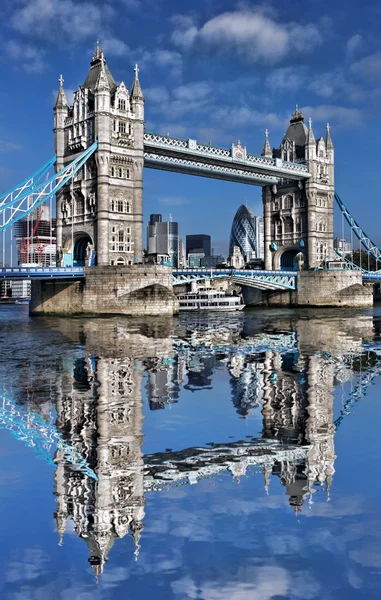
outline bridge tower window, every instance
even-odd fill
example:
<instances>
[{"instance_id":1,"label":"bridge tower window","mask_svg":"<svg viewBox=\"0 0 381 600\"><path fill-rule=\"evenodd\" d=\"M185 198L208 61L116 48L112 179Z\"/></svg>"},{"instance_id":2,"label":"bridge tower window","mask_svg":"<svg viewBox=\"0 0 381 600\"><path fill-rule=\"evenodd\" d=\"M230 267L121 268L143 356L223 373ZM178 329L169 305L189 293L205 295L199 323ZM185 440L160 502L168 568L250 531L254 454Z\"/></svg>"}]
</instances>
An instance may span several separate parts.
<instances>
[{"instance_id":1,"label":"bridge tower window","mask_svg":"<svg viewBox=\"0 0 381 600\"><path fill-rule=\"evenodd\" d=\"M119 99L118 102L118 109L124 111L126 110L126 100L124 99Z\"/></svg>"},{"instance_id":2,"label":"bridge tower window","mask_svg":"<svg viewBox=\"0 0 381 600\"><path fill-rule=\"evenodd\" d=\"M287 209L292 209L293 207L293 200L292 196L289 195L285 197L284 204L284 208Z\"/></svg>"},{"instance_id":3,"label":"bridge tower window","mask_svg":"<svg viewBox=\"0 0 381 600\"><path fill-rule=\"evenodd\" d=\"M122 133L126 133L126 123L123 121L119 121L119 132Z\"/></svg>"}]
</instances>

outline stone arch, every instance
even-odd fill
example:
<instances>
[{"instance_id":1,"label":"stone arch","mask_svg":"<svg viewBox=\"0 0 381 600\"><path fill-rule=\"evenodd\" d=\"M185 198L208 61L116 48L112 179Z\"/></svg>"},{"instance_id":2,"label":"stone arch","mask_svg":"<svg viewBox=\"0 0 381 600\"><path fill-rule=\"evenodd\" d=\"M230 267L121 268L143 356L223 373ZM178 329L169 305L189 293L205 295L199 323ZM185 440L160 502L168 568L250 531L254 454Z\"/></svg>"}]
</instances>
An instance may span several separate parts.
<instances>
[{"instance_id":1,"label":"stone arch","mask_svg":"<svg viewBox=\"0 0 381 600\"><path fill-rule=\"evenodd\" d=\"M274 254L273 259L273 270L284 270L288 271L293 270L299 270L299 262L302 254L304 268L306 264L306 260L305 249L301 248L299 244L298 245L294 244L296 245L284 247L279 248Z\"/></svg>"},{"instance_id":2,"label":"stone arch","mask_svg":"<svg viewBox=\"0 0 381 600\"><path fill-rule=\"evenodd\" d=\"M73 250L74 254L73 260L74 266L87 266L88 262L90 247L94 248L93 240L88 233L84 232L79 232L74 235L74 246Z\"/></svg>"},{"instance_id":3,"label":"stone arch","mask_svg":"<svg viewBox=\"0 0 381 600\"><path fill-rule=\"evenodd\" d=\"M122 257L118 257L116 261L116 265L119 266L125 266L125 259Z\"/></svg>"}]
</instances>

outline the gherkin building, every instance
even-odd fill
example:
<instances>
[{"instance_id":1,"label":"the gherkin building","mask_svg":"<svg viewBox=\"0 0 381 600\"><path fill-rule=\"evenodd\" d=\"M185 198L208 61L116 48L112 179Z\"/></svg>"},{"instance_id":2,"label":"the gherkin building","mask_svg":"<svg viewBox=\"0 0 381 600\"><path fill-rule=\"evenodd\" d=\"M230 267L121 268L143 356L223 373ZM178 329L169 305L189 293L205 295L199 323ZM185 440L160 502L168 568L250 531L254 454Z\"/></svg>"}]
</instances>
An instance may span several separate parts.
<instances>
[{"instance_id":1,"label":"the gherkin building","mask_svg":"<svg viewBox=\"0 0 381 600\"><path fill-rule=\"evenodd\" d=\"M241 205L237 211L233 220L230 238L229 255L232 256L234 247L238 246L246 260L249 260L253 257L257 257L257 244L256 235L255 218L251 210L246 205Z\"/></svg>"}]
</instances>

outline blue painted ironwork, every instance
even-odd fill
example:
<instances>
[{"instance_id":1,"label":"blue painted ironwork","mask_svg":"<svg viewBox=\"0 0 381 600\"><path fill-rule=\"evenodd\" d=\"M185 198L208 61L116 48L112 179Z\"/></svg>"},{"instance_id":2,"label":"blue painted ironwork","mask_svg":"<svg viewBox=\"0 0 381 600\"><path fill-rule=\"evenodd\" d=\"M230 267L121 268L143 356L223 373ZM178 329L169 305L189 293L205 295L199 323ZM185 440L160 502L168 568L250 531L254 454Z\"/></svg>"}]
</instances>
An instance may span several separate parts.
<instances>
[{"instance_id":1,"label":"blue painted ironwork","mask_svg":"<svg viewBox=\"0 0 381 600\"><path fill-rule=\"evenodd\" d=\"M307 166L301 163L286 162L279 158L276 159L248 154L245 148L240 145L232 145L231 149L216 147L217 146L199 144L196 140L186 140L164 136L150 132L144 132L144 163L146 167L190 174L233 181L239 181L254 185L266 185L277 184L283 177L295 180L304 180L310 177Z\"/></svg>"},{"instance_id":2,"label":"blue painted ironwork","mask_svg":"<svg viewBox=\"0 0 381 600\"><path fill-rule=\"evenodd\" d=\"M56 160L56 156L51 157L46 163L25 180L8 191L0 196L0 210L3 205L8 203L9 201L13 201L20 197L27 190L38 184L44 177L46 177Z\"/></svg>"},{"instance_id":3,"label":"blue painted ironwork","mask_svg":"<svg viewBox=\"0 0 381 600\"><path fill-rule=\"evenodd\" d=\"M349 225L351 229L364 247L366 251L374 257L377 261L381 261L381 250L370 238L354 218L341 199L337 193L335 193L335 198L338 205L341 211Z\"/></svg>"},{"instance_id":4,"label":"blue painted ironwork","mask_svg":"<svg viewBox=\"0 0 381 600\"><path fill-rule=\"evenodd\" d=\"M75 469L96 480L99 478L78 451L72 446L66 443L51 421L55 418L50 414L50 418L45 420L39 414L25 406L17 405L13 399L8 396L5 392L0 391L0 427L11 432L17 440L22 441L50 464L56 467L53 456L56 449L62 452L65 458Z\"/></svg>"},{"instance_id":5,"label":"blue painted ironwork","mask_svg":"<svg viewBox=\"0 0 381 600\"><path fill-rule=\"evenodd\" d=\"M223 278L230 278L234 282L242 285L264 289L295 290L296 286L297 271L269 271L259 270L219 269L203 268L185 269L173 269L173 286L183 285L195 281L201 281L206 279Z\"/></svg>"},{"instance_id":6,"label":"blue painted ironwork","mask_svg":"<svg viewBox=\"0 0 381 600\"><path fill-rule=\"evenodd\" d=\"M2 267L0 270L0 279L7 279L11 280L18 279L80 279L84 278L84 267Z\"/></svg>"},{"instance_id":7,"label":"blue painted ironwork","mask_svg":"<svg viewBox=\"0 0 381 600\"><path fill-rule=\"evenodd\" d=\"M0 206L0 231L5 230L23 217L32 212L40 205L50 200L77 172L97 149L98 142L96 141L75 159L57 173L50 177L46 181L40 182L41 176L38 182L27 186L24 190L19 193L4 196L3 202Z\"/></svg>"}]
</instances>

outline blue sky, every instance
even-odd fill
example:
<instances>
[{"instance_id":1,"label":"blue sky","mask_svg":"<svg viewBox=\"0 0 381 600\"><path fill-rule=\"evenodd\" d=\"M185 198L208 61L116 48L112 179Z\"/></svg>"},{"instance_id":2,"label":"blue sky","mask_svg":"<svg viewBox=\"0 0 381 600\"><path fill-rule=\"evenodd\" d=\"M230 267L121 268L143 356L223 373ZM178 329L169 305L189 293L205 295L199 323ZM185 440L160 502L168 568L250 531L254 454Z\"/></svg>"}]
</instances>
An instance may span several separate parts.
<instances>
[{"instance_id":1,"label":"blue sky","mask_svg":"<svg viewBox=\"0 0 381 600\"><path fill-rule=\"evenodd\" d=\"M260 154L263 144L263 130L269 128L271 145L278 147L296 102L301 106L306 120L312 116L315 136L324 134L326 121L330 122L336 153L336 189L366 230L377 242L381 242L379 227L381 212L379 182L381 122L381 45L379 33L381 18L381 1L335 0L280 0L264 3L223 0L195 0L191 3L172 0L110 0L106 2L84 2L76 0L2 0L3 18L0 25L2 43L0 105L0 189L4 191L43 163L53 152L53 104L60 73L64 76L67 95L85 80L95 42L99 38L114 78L131 86L135 61L139 63L141 84L145 95L147 129L226 146L240 139L250 152ZM180 222L181 233L211 233L216 251L226 252L232 218L239 205L246 202L257 214L261 214L261 188L151 170L146 170L144 176L144 212L146 221L150 212L160 212ZM342 227L337 218L337 232Z\"/></svg>"}]
</instances>

